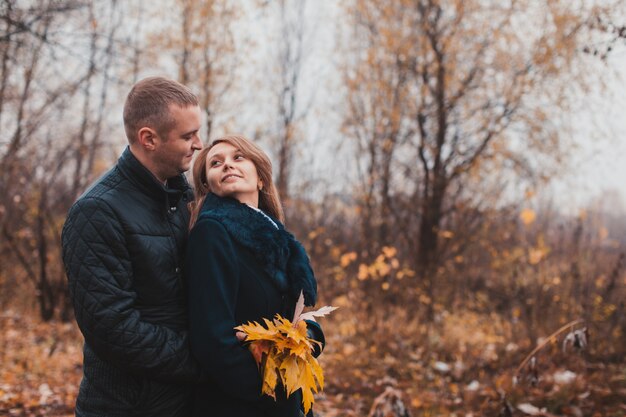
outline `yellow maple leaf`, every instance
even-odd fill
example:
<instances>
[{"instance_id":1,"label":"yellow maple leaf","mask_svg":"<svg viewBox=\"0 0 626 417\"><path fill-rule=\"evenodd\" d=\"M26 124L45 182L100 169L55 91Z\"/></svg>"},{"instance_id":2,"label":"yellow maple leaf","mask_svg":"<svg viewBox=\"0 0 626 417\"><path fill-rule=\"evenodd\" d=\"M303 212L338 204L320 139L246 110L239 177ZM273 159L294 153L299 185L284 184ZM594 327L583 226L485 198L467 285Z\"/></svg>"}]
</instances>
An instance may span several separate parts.
<instances>
[{"instance_id":1,"label":"yellow maple leaf","mask_svg":"<svg viewBox=\"0 0 626 417\"><path fill-rule=\"evenodd\" d=\"M323 371L316 358L315 358L311 356L312 361L309 361L313 374L320 388L320 390L323 390L324 384L324 380Z\"/></svg>"},{"instance_id":2,"label":"yellow maple leaf","mask_svg":"<svg viewBox=\"0 0 626 417\"><path fill-rule=\"evenodd\" d=\"M266 325L265 327L258 323L254 322L235 327L235 329L241 331L245 333L248 341L261 340L276 340L278 337L277 330L268 319L264 319Z\"/></svg>"},{"instance_id":3,"label":"yellow maple leaf","mask_svg":"<svg viewBox=\"0 0 626 417\"><path fill-rule=\"evenodd\" d=\"M274 359L274 355L268 354L264 359L263 368L262 366L263 376L263 380L262 393L270 396L276 400L275 391L278 379L276 372L276 363Z\"/></svg>"},{"instance_id":4,"label":"yellow maple leaf","mask_svg":"<svg viewBox=\"0 0 626 417\"><path fill-rule=\"evenodd\" d=\"M322 368L312 354L313 345L321 343L308 337L305 319L315 320L315 317L323 317L331 312L336 308L328 306L313 312L303 313L304 301L302 293L297 304L293 322L277 314L273 320L263 319L264 326L257 322L250 322L234 328L246 334L246 341L258 364L263 379L262 394L266 394L276 399L276 389L279 377L288 397L298 390L302 391L302 401L305 414L309 411L314 401L313 393L323 389L324 381Z\"/></svg>"},{"instance_id":5,"label":"yellow maple leaf","mask_svg":"<svg viewBox=\"0 0 626 417\"><path fill-rule=\"evenodd\" d=\"M283 360L280 366L281 374L283 380L283 384L287 390L287 394L290 395L298 389L299 387L298 383L299 379L299 368L297 364L297 357L290 355Z\"/></svg>"},{"instance_id":6,"label":"yellow maple leaf","mask_svg":"<svg viewBox=\"0 0 626 417\"><path fill-rule=\"evenodd\" d=\"M316 392L318 391L315 381L313 373L311 369L310 362L298 359L298 365L301 375L301 383L303 387L307 387L311 389ZM311 359L315 360L314 358Z\"/></svg>"},{"instance_id":7,"label":"yellow maple leaf","mask_svg":"<svg viewBox=\"0 0 626 417\"><path fill-rule=\"evenodd\" d=\"M317 388L314 381L313 382L313 377L309 367L306 364L300 367L300 377L299 384L301 388L304 413L307 414L311 407L314 401L313 390L317 393Z\"/></svg>"}]
</instances>

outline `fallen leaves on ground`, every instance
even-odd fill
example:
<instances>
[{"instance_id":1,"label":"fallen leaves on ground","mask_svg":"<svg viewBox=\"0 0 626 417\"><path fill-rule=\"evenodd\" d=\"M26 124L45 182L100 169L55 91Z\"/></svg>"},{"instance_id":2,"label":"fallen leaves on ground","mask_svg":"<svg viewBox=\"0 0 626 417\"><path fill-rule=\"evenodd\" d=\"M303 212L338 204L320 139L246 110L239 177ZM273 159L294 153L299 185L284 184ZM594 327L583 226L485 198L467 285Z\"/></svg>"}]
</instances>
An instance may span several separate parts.
<instances>
[{"instance_id":1,"label":"fallen leaves on ground","mask_svg":"<svg viewBox=\"0 0 626 417\"><path fill-rule=\"evenodd\" d=\"M511 383L517 365L532 348L531 343L511 342L493 335L501 332L494 320L471 320L457 313L449 326L445 321L438 323L439 328L412 321L399 310L374 312L365 321L360 312L343 308L323 324L328 343L319 360L325 371L325 391L316 395L314 410L318 417L352 417L367 415L375 398L391 386L401 391L412 416L498 416L503 406L503 392L515 416L525 416L524 410L552 416L602 416L617 417L626 415L626 364L623 357L604 358L599 351L584 354L565 354L558 343L538 357L539 379L535 387L522 379L516 386ZM74 403L82 372L82 338L74 323L41 323L33 318L5 312L0 317L0 416L73 416ZM465 326L466 336L455 326Z\"/></svg>"},{"instance_id":2,"label":"fallen leaves on ground","mask_svg":"<svg viewBox=\"0 0 626 417\"><path fill-rule=\"evenodd\" d=\"M0 415L15 416L73 416L75 399L82 373L82 337L74 324L57 322L45 323L9 311L0 314Z\"/></svg>"}]
</instances>

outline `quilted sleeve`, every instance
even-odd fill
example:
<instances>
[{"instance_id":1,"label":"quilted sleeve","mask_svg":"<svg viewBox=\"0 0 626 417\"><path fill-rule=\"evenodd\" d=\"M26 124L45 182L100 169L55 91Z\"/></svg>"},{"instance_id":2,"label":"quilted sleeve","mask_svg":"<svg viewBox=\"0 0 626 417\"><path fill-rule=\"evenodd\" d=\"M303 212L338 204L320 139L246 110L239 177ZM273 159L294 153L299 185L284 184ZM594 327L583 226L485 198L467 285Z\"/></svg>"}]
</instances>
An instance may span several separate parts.
<instances>
[{"instance_id":1,"label":"quilted sleeve","mask_svg":"<svg viewBox=\"0 0 626 417\"><path fill-rule=\"evenodd\" d=\"M121 224L112 209L102 200L95 198L85 198L78 201L70 211L62 232L62 254L68 279L70 294L74 307L76 319L87 343L99 357L117 367L152 378L169 382L191 382L199 379L200 369L192 358L186 333L180 334L166 327L143 321L135 306L136 294L133 289L133 272Z\"/></svg>"}]
</instances>

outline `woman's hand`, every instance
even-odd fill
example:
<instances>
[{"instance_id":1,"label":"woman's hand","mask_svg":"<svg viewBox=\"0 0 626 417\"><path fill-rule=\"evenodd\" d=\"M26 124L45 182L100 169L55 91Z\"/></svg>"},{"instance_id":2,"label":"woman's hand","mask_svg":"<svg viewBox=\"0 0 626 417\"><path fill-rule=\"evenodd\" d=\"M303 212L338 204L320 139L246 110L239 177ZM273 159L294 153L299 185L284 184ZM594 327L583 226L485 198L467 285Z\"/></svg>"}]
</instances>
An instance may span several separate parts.
<instances>
[{"instance_id":1,"label":"woman's hand","mask_svg":"<svg viewBox=\"0 0 626 417\"><path fill-rule=\"evenodd\" d=\"M270 343L267 341L252 341L248 347L256 362L260 365L262 360L263 354L268 352L270 348ZM244 332L238 331L236 333L236 338L241 342L246 342L247 336Z\"/></svg>"}]
</instances>

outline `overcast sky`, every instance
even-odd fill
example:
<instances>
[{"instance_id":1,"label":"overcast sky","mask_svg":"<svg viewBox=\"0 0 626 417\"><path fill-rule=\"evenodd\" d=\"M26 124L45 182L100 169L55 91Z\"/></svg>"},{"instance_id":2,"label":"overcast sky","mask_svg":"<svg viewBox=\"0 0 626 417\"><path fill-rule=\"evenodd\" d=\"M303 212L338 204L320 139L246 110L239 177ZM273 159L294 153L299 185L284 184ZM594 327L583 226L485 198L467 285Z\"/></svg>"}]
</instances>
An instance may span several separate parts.
<instances>
[{"instance_id":1,"label":"overcast sky","mask_svg":"<svg viewBox=\"0 0 626 417\"><path fill-rule=\"evenodd\" d=\"M537 193L545 198L554 199L563 212L575 212L606 191L617 190L626 200L626 45L622 42L609 57L606 71L601 75L609 85L608 91L593 93L580 99L585 101L583 114L572 117L575 128L574 142L579 143L579 149L573 150L571 163L551 186ZM306 52L301 84L302 102L311 104L308 116L301 127L306 131L307 143L301 143L294 174L294 183L307 182L312 179L325 182L326 192L332 189L333 179L345 176L348 165L353 163L353 156L340 132L341 120L342 90L337 63L336 43L341 34L337 31L340 12L336 2L309 0L307 9ZM275 46L276 24L256 12L247 16L248 22L237 27L244 28L241 42L248 43L253 38L255 46L238 69L245 79L263 73L263 86L271 83L275 52L269 46ZM275 119L273 97L251 82L241 92L240 102L248 104L239 107L236 118L240 123L237 130L250 136L262 123L254 123L258 120L266 121ZM215 126L217 135L223 126ZM303 170L304 175L297 175L299 168ZM174 69L170 76L177 76Z\"/></svg>"},{"instance_id":2,"label":"overcast sky","mask_svg":"<svg viewBox=\"0 0 626 417\"><path fill-rule=\"evenodd\" d=\"M610 57L607 63L609 72L606 76L610 87L604 93L591 95L588 106L589 112L578 117L579 126L576 139L582 147L575 154L569 168L561 179L557 181L551 189L560 194L559 198L563 203L571 205L571 210L576 210L609 191L618 191L626 203L626 46L622 43ZM593 137L593 132L601 131L600 137Z\"/></svg>"}]
</instances>

